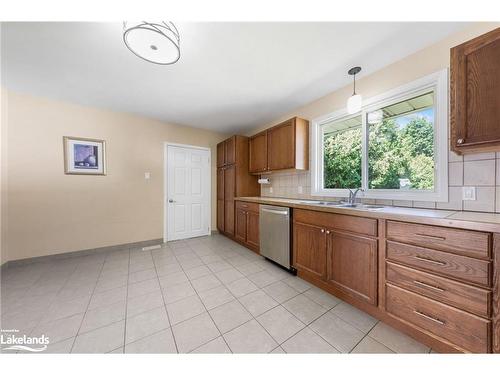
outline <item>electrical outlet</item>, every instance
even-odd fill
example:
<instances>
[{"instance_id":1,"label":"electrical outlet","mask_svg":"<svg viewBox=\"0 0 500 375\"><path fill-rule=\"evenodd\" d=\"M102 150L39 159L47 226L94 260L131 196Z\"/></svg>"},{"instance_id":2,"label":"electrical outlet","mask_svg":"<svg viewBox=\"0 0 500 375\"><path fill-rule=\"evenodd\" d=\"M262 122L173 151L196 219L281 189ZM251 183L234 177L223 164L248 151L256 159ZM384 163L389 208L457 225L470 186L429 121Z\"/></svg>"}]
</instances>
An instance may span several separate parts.
<instances>
[{"instance_id":1,"label":"electrical outlet","mask_svg":"<svg viewBox=\"0 0 500 375\"><path fill-rule=\"evenodd\" d=\"M462 189L462 199L465 200L472 200L472 201L476 200L476 187L464 186Z\"/></svg>"},{"instance_id":2,"label":"electrical outlet","mask_svg":"<svg viewBox=\"0 0 500 375\"><path fill-rule=\"evenodd\" d=\"M144 178L147 180L149 180L151 176L150 172L145 172L144 174Z\"/></svg>"},{"instance_id":3,"label":"electrical outlet","mask_svg":"<svg viewBox=\"0 0 500 375\"><path fill-rule=\"evenodd\" d=\"M269 190L272 195L273 192L273 187L269 187L271 188Z\"/></svg>"}]
</instances>

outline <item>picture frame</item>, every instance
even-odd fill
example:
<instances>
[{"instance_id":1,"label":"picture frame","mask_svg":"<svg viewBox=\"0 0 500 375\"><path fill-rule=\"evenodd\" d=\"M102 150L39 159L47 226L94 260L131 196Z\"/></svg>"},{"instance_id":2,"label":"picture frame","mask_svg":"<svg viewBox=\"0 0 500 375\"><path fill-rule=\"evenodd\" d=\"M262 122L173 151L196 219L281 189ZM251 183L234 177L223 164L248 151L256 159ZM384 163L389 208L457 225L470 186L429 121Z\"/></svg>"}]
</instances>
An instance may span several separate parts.
<instances>
[{"instance_id":1,"label":"picture frame","mask_svg":"<svg viewBox=\"0 0 500 375\"><path fill-rule=\"evenodd\" d=\"M65 174L78 175L106 175L106 143L104 140L67 136L63 136L64 160L64 168Z\"/></svg>"}]
</instances>

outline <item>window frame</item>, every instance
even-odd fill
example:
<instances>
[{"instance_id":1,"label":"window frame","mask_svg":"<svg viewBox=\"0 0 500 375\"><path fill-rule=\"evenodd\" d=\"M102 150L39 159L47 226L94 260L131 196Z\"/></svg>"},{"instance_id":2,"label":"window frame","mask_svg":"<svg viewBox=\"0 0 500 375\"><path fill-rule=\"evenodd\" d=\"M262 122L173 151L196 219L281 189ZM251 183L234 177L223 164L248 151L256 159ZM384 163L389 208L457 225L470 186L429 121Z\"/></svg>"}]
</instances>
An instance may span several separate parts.
<instances>
[{"instance_id":1,"label":"window frame","mask_svg":"<svg viewBox=\"0 0 500 375\"><path fill-rule=\"evenodd\" d=\"M408 200L444 202L448 201L448 69L444 69L414 81L365 100L360 112L350 115L345 108L328 114L312 120L310 132L311 146L311 196L346 197L350 194L348 189L323 189L324 176L323 149L323 126L334 121L339 121L360 116L362 117L362 154L361 158L362 182L362 187L365 191L359 195L363 198L397 200ZM414 97L430 91L434 91L434 151L435 171L434 190L368 189L368 135L367 113Z\"/></svg>"}]
</instances>

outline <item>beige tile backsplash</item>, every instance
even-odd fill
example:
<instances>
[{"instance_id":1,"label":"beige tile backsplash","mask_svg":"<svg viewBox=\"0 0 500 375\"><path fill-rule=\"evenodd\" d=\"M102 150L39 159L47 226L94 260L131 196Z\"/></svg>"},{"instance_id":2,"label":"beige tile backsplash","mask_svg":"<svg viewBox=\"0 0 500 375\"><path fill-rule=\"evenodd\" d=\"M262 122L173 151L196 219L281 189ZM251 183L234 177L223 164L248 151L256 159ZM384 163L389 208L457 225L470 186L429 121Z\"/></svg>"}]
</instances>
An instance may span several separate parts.
<instances>
[{"instance_id":1,"label":"beige tile backsplash","mask_svg":"<svg viewBox=\"0 0 500 375\"><path fill-rule=\"evenodd\" d=\"M362 202L407 207L430 208L487 212L500 212L500 153L485 153L460 156L450 151L449 156L449 202L427 202L404 200L386 200L362 199ZM283 172L275 172L266 176L271 180L270 184L261 186L261 196L306 199L339 200L337 198L327 198L311 196L310 171L285 171ZM462 186L476 186L476 201L462 201ZM302 187L302 193L299 193L299 187Z\"/></svg>"}]
</instances>

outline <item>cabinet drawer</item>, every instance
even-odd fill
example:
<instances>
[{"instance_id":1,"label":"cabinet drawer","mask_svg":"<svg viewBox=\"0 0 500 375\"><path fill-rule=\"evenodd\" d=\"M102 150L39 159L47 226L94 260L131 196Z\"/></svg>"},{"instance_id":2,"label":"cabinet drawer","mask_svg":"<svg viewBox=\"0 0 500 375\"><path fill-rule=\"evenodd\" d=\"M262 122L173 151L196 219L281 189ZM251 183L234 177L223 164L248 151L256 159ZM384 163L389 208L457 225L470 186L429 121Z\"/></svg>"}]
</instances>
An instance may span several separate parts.
<instances>
[{"instance_id":1,"label":"cabinet drawer","mask_svg":"<svg viewBox=\"0 0 500 375\"><path fill-rule=\"evenodd\" d=\"M421 271L387 262L386 271L386 280L396 285L425 296L456 307L485 317L489 316L491 296L491 292L480 288L468 285Z\"/></svg>"},{"instance_id":2,"label":"cabinet drawer","mask_svg":"<svg viewBox=\"0 0 500 375\"><path fill-rule=\"evenodd\" d=\"M433 226L391 221L387 221L387 238L395 241L442 250L462 255L488 259L490 254L490 250L491 235L488 233L457 229Z\"/></svg>"},{"instance_id":3,"label":"cabinet drawer","mask_svg":"<svg viewBox=\"0 0 500 375\"><path fill-rule=\"evenodd\" d=\"M236 209L238 209L246 211L250 211L258 213L259 211L259 204L257 203L251 203L239 201L236 201Z\"/></svg>"},{"instance_id":4,"label":"cabinet drawer","mask_svg":"<svg viewBox=\"0 0 500 375\"><path fill-rule=\"evenodd\" d=\"M433 334L441 337L451 342L468 351L485 353L489 351L490 344L489 335L490 321L476 316L466 312L419 295L392 285L386 283L386 311L391 314L405 321L421 328Z\"/></svg>"},{"instance_id":5,"label":"cabinet drawer","mask_svg":"<svg viewBox=\"0 0 500 375\"><path fill-rule=\"evenodd\" d=\"M327 213L309 210L295 209L293 213L294 220L300 222L326 228L330 228L338 230L373 236L377 236L377 220L375 219L346 215Z\"/></svg>"},{"instance_id":6,"label":"cabinet drawer","mask_svg":"<svg viewBox=\"0 0 500 375\"><path fill-rule=\"evenodd\" d=\"M434 250L399 243L390 241L387 241L387 258L401 263L447 276L460 280L466 281L485 286L490 286L491 275L490 274L490 262Z\"/></svg>"}]
</instances>

